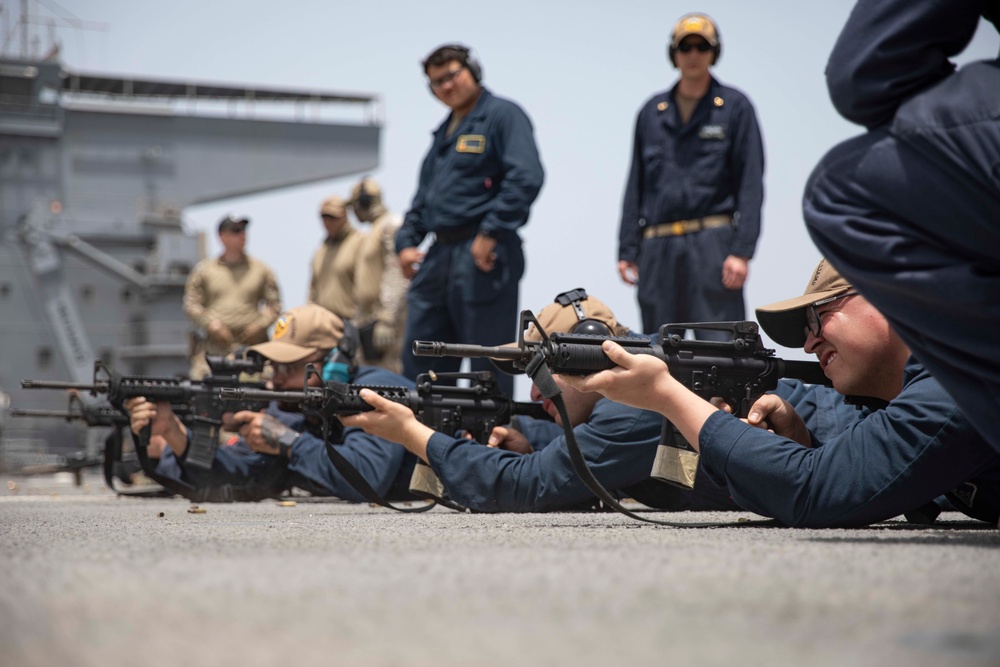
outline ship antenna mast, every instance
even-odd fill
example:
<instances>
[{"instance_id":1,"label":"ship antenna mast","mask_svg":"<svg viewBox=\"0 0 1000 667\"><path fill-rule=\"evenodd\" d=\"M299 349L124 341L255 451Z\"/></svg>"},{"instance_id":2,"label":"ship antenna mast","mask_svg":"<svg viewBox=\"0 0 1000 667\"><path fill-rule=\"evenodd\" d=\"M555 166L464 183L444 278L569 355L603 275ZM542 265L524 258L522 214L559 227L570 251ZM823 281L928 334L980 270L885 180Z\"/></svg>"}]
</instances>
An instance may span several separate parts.
<instances>
[{"instance_id":1,"label":"ship antenna mast","mask_svg":"<svg viewBox=\"0 0 1000 667\"><path fill-rule=\"evenodd\" d=\"M48 26L50 30L50 51L55 51L59 46L54 32L59 27L66 27L76 30L87 30L107 32L110 26L106 23L82 20L71 12L52 0L34 0L35 4L44 7L51 15L43 18L38 12L31 9L32 0L20 0L20 14L15 20L9 12L4 13L5 7L0 6L0 16L3 20L0 34L3 38L0 44L0 56L11 51L11 56L23 59L32 59L36 57L37 48L32 48L32 24ZM20 53L13 52L12 45L18 32L20 33Z\"/></svg>"}]
</instances>

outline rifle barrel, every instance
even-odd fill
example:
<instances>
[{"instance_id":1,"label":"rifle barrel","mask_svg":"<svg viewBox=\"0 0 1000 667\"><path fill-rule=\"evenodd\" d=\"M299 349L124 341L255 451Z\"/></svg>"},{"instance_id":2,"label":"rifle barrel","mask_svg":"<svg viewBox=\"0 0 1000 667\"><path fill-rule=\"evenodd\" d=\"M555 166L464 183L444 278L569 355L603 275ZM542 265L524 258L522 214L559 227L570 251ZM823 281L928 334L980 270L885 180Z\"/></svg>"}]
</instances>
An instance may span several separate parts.
<instances>
[{"instance_id":1,"label":"rifle barrel","mask_svg":"<svg viewBox=\"0 0 1000 667\"><path fill-rule=\"evenodd\" d=\"M61 410L31 409L16 409L10 409L9 414L16 417L52 417L69 419L78 418L82 418L82 414Z\"/></svg>"},{"instance_id":2,"label":"rifle barrel","mask_svg":"<svg viewBox=\"0 0 1000 667\"><path fill-rule=\"evenodd\" d=\"M413 341L412 349L414 356L478 358L485 357L496 359L516 361L525 357L525 351L517 347L493 347L465 344L452 344L436 341ZM527 355L530 359L530 350Z\"/></svg>"},{"instance_id":3,"label":"rifle barrel","mask_svg":"<svg viewBox=\"0 0 1000 667\"><path fill-rule=\"evenodd\" d=\"M21 380L21 389L62 389L66 390L73 389L81 391L98 392L104 392L108 390L108 386L106 383L92 384L87 384L62 381L26 380Z\"/></svg>"},{"instance_id":4,"label":"rifle barrel","mask_svg":"<svg viewBox=\"0 0 1000 667\"><path fill-rule=\"evenodd\" d=\"M311 395L300 391L296 392L292 391L274 391L258 389L251 389L236 387L231 388L223 387L219 389L219 396L225 400L268 401L274 400L293 403L307 401Z\"/></svg>"},{"instance_id":5,"label":"rifle barrel","mask_svg":"<svg viewBox=\"0 0 1000 667\"><path fill-rule=\"evenodd\" d=\"M783 377L800 380L806 383L832 386L830 379L824 374L819 362L792 360L784 360L784 370Z\"/></svg>"},{"instance_id":6,"label":"rifle barrel","mask_svg":"<svg viewBox=\"0 0 1000 667\"><path fill-rule=\"evenodd\" d=\"M551 416L543 409L541 403L529 402L511 402L511 415L518 415L525 416L536 419L551 420Z\"/></svg>"}]
</instances>

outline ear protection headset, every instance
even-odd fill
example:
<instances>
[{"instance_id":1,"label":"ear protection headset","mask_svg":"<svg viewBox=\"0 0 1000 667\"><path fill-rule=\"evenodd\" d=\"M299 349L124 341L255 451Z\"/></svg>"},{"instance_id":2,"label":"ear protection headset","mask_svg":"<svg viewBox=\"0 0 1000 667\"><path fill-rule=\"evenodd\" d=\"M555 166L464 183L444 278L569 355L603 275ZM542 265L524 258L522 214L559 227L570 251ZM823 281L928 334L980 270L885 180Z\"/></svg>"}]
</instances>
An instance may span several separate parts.
<instances>
[{"instance_id":1,"label":"ear protection headset","mask_svg":"<svg viewBox=\"0 0 1000 667\"><path fill-rule=\"evenodd\" d=\"M571 330L571 334L586 334L606 336L610 336L612 332L603 322L587 317L582 307L582 302L588 299L586 291L582 287L556 295L555 301L563 306L572 306L579 322Z\"/></svg>"},{"instance_id":2,"label":"ear protection headset","mask_svg":"<svg viewBox=\"0 0 1000 667\"><path fill-rule=\"evenodd\" d=\"M471 48L458 43L442 45L436 50L447 49L452 49L458 51L462 54L462 64L467 68L477 84L481 83L483 76L483 70L481 64L472 52Z\"/></svg>"},{"instance_id":3,"label":"ear protection headset","mask_svg":"<svg viewBox=\"0 0 1000 667\"><path fill-rule=\"evenodd\" d=\"M715 65L721 56L721 49L722 43L721 34L716 23L706 15L697 13L683 15L675 24L672 30L670 39L667 46L667 53L669 61L676 67L676 50L673 45L677 29L688 17L698 17L705 20L712 25L715 30L717 44L713 48L714 56L711 64Z\"/></svg>"},{"instance_id":4,"label":"ear protection headset","mask_svg":"<svg viewBox=\"0 0 1000 667\"><path fill-rule=\"evenodd\" d=\"M354 357L360 338L356 327L348 321L344 321L344 334L338 345L331 350L324 360L321 376L324 382L335 381L345 383L349 383L353 377L355 368Z\"/></svg>"}]
</instances>

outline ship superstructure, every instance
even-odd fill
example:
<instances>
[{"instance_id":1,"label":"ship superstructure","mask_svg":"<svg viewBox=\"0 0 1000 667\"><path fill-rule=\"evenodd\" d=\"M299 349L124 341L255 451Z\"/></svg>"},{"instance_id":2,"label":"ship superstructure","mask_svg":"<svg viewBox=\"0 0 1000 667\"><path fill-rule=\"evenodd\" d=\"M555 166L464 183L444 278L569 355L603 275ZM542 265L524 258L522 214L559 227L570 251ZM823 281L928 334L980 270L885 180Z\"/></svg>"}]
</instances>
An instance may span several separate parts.
<instances>
[{"instance_id":1,"label":"ship superstructure","mask_svg":"<svg viewBox=\"0 0 1000 667\"><path fill-rule=\"evenodd\" d=\"M186 372L190 326L181 309L183 286L189 271L204 254L205 239L182 224L186 206L370 171L377 168L381 125L376 95L258 87L180 80L159 80L73 71L58 61L0 58L0 391L9 394L11 407L64 408L66 397L20 389L21 379L90 381L98 357L123 374L174 375ZM31 419L3 419L0 414L0 466L16 468L25 461L82 449L80 427Z\"/></svg>"}]
</instances>

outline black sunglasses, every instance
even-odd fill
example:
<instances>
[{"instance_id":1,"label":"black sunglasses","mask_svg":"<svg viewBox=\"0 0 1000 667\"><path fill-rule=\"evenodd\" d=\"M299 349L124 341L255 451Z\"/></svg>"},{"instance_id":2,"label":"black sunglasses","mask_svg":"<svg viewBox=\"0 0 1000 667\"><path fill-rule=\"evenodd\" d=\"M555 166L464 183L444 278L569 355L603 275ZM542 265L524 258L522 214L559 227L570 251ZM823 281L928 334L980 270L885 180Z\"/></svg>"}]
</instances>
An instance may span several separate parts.
<instances>
[{"instance_id":1,"label":"black sunglasses","mask_svg":"<svg viewBox=\"0 0 1000 667\"><path fill-rule=\"evenodd\" d=\"M680 44L677 48L677 50L683 53L687 53L693 50L696 50L703 53L712 50L714 47L706 41L701 41L696 43L686 42Z\"/></svg>"}]
</instances>

